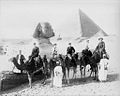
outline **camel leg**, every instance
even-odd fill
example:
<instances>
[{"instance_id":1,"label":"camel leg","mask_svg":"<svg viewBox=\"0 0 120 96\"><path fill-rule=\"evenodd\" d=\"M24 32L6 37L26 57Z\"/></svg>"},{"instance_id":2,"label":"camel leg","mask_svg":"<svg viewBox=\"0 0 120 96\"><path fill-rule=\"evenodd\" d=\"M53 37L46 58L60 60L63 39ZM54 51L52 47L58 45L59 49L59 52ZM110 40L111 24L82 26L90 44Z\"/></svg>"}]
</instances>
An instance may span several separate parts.
<instances>
[{"instance_id":1,"label":"camel leg","mask_svg":"<svg viewBox=\"0 0 120 96\"><path fill-rule=\"evenodd\" d=\"M64 79L66 80L67 79L66 76L66 69L64 69Z\"/></svg>"},{"instance_id":2,"label":"camel leg","mask_svg":"<svg viewBox=\"0 0 120 96\"><path fill-rule=\"evenodd\" d=\"M73 67L73 75L72 79L74 79L75 75L75 69Z\"/></svg>"},{"instance_id":3,"label":"camel leg","mask_svg":"<svg viewBox=\"0 0 120 96\"><path fill-rule=\"evenodd\" d=\"M32 88L32 77L29 72L27 72L29 83L30 88Z\"/></svg>"},{"instance_id":4,"label":"camel leg","mask_svg":"<svg viewBox=\"0 0 120 96\"><path fill-rule=\"evenodd\" d=\"M15 67L15 65L12 70L12 73L14 71Z\"/></svg>"},{"instance_id":5,"label":"camel leg","mask_svg":"<svg viewBox=\"0 0 120 96\"><path fill-rule=\"evenodd\" d=\"M51 87L53 87L53 76L54 72L55 71L51 70Z\"/></svg>"},{"instance_id":6,"label":"camel leg","mask_svg":"<svg viewBox=\"0 0 120 96\"><path fill-rule=\"evenodd\" d=\"M91 70L89 77L91 77L93 71Z\"/></svg>"},{"instance_id":7,"label":"camel leg","mask_svg":"<svg viewBox=\"0 0 120 96\"><path fill-rule=\"evenodd\" d=\"M44 85L47 78L47 76L46 72L42 72L44 73L44 76L42 84Z\"/></svg>"},{"instance_id":8,"label":"camel leg","mask_svg":"<svg viewBox=\"0 0 120 96\"><path fill-rule=\"evenodd\" d=\"M85 68L84 66L84 78L85 76L86 66Z\"/></svg>"},{"instance_id":9,"label":"camel leg","mask_svg":"<svg viewBox=\"0 0 120 96\"><path fill-rule=\"evenodd\" d=\"M66 77L65 71L66 72L64 68L63 70L63 79L67 78Z\"/></svg>"},{"instance_id":10,"label":"camel leg","mask_svg":"<svg viewBox=\"0 0 120 96\"><path fill-rule=\"evenodd\" d=\"M96 74L97 76L96 70L95 68L95 77L94 79L95 81L97 77Z\"/></svg>"},{"instance_id":11,"label":"camel leg","mask_svg":"<svg viewBox=\"0 0 120 96\"><path fill-rule=\"evenodd\" d=\"M81 77L82 79L82 69L80 65L80 69Z\"/></svg>"},{"instance_id":12,"label":"camel leg","mask_svg":"<svg viewBox=\"0 0 120 96\"><path fill-rule=\"evenodd\" d=\"M74 71L75 73L75 80L76 78L77 69L76 67Z\"/></svg>"},{"instance_id":13,"label":"camel leg","mask_svg":"<svg viewBox=\"0 0 120 96\"><path fill-rule=\"evenodd\" d=\"M67 75L68 73L67 78L67 82L69 85L69 71L70 71L68 67L67 71Z\"/></svg>"}]
</instances>

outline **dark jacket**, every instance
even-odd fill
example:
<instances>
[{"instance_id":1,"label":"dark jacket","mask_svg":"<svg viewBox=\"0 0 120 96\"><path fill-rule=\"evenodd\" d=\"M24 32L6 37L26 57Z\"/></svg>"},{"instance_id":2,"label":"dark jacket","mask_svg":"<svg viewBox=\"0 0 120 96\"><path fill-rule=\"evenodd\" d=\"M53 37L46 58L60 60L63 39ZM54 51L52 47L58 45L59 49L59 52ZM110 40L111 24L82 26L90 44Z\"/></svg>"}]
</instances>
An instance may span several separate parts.
<instances>
[{"instance_id":1,"label":"dark jacket","mask_svg":"<svg viewBox=\"0 0 120 96\"><path fill-rule=\"evenodd\" d=\"M103 42L100 42L97 46L95 50L97 51L104 52L105 50L105 42L101 41Z\"/></svg>"},{"instance_id":2,"label":"dark jacket","mask_svg":"<svg viewBox=\"0 0 120 96\"><path fill-rule=\"evenodd\" d=\"M32 51L32 56L33 58L38 57L39 53L39 48L38 47L34 47Z\"/></svg>"},{"instance_id":3,"label":"dark jacket","mask_svg":"<svg viewBox=\"0 0 120 96\"><path fill-rule=\"evenodd\" d=\"M75 51L74 47L71 46L67 48L67 54L71 54L72 56L72 53L76 52Z\"/></svg>"}]
</instances>

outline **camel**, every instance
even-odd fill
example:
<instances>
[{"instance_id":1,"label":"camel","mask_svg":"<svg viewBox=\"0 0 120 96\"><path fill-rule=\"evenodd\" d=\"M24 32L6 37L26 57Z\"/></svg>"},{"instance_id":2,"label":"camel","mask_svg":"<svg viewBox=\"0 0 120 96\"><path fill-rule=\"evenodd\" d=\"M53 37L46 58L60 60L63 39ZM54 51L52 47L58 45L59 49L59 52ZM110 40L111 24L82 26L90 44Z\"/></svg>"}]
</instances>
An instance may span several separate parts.
<instances>
[{"instance_id":1,"label":"camel","mask_svg":"<svg viewBox=\"0 0 120 96\"><path fill-rule=\"evenodd\" d=\"M30 88L32 88L32 79L33 75L43 69L43 65L41 65L37 70L35 67L35 61L32 57L31 60L26 61L25 64L19 65L16 58L14 57L12 58L11 59L11 60L16 67L17 69L26 71L28 77L29 83Z\"/></svg>"}]
</instances>

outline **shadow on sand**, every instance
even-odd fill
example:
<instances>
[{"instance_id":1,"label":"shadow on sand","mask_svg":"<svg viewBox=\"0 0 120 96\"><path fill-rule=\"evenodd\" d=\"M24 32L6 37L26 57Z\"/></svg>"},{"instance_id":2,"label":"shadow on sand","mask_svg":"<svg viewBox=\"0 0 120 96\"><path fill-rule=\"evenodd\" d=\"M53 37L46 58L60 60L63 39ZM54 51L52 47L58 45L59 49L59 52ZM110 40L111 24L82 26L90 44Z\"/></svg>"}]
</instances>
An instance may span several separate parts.
<instances>
[{"instance_id":1,"label":"shadow on sand","mask_svg":"<svg viewBox=\"0 0 120 96\"><path fill-rule=\"evenodd\" d=\"M94 80L93 81L93 77L84 77L86 78L82 78L70 79L70 83L68 86L63 80L63 87L68 87L76 85L81 85L81 84L85 85L83 84L94 83L100 83L98 81ZM0 92L1 94L15 92L21 91L27 88L28 91L29 89L28 83L25 84L22 84L22 85L16 88L10 89L12 90L7 90L3 92ZM117 74L108 74L107 79L108 80L104 83L111 82L119 80L119 74L115 73ZM32 84L33 88L36 84L40 84L39 87L43 86L45 86L40 83L43 81L39 80L41 81L36 81ZM46 83L46 85L50 86L50 82L51 84L50 80L47 80Z\"/></svg>"},{"instance_id":2,"label":"shadow on sand","mask_svg":"<svg viewBox=\"0 0 120 96\"><path fill-rule=\"evenodd\" d=\"M70 84L69 85L65 85L64 87L68 87L71 86L84 84L93 83L99 83L99 81L95 80L93 80L93 77L84 77L86 78L82 78L70 79ZM106 80L105 83L110 82L116 81L119 80L119 74L115 73L117 74L108 74L107 78L107 82ZM65 84L65 83L66 82L62 83Z\"/></svg>"}]
</instances>

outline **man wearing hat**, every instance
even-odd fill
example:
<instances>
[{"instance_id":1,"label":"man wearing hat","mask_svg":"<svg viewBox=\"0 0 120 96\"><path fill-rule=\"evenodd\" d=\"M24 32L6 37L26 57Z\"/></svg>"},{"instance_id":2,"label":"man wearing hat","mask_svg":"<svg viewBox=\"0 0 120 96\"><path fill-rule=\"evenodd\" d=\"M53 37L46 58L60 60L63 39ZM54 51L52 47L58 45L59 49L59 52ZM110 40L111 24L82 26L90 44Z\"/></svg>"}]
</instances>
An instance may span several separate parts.
<instances>
[{"instance_id":1,"label":"man wearing hat","mask_svg":"<svg viewBox=\"0 0 120 96\"><path fill-rule=\"evenodd\" d=\"M52 51L53 58L56 58L58 53L58 50L56 42L53 47L53 53Z\"/></svg>"},{"instance_id":2,"label":"man wearing hat","mask_svg":"<svg viewBox=\"0 0 120 96\"><path fill-rule=\"evenodd\" d=\"M106 54L105 46L105 42L104 42L102 37L97 39L99 40L99 42L95 50L95 51L100 53L100 57L102 58L103 54Z\"/></svg>"},{"instance_id":3,"label":"man wearing hat","mask_svg":"<svg viewBox=\"0 0 120 96\"><path fill-rule=\"evenodd\" d=\"M36 43L33 43L34 47L33 47L31 56L30 57L35 59L35 58L39 56L39 47L37 47Z\"/></svg>"},{"instance_id":4,"label":"man wearing hat","mask_svg":"<svg viewBox=\"0 0 120 96\"><path fill-rule=\"evenodd\" d=\"M69 45L67 49L67 55L70 55L71 58L72 56L75 52L75 50L73 46L72 47L70 42Z\"/></svg>"},{"instance_id":5,"label":"man wearing hat","mask_svg":"<svg viewBox=\"0 0 120 96\"><path fill-rule=\"evenodd\" d=\"M19 50L19 53L16 57L17 60L19 65L23 65L24 64L26 59L25 60L25 56L22 54L22 50ZM23 73L23 70L21 70L21 73Z\"/></svg>"}]
</instances>

